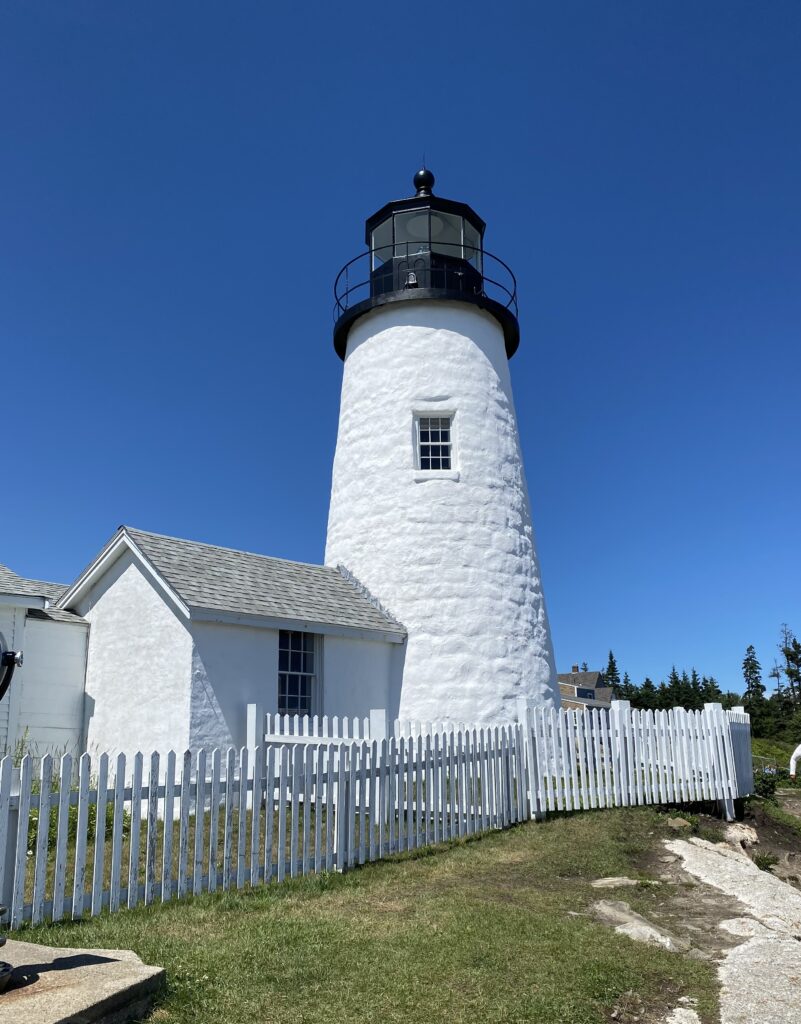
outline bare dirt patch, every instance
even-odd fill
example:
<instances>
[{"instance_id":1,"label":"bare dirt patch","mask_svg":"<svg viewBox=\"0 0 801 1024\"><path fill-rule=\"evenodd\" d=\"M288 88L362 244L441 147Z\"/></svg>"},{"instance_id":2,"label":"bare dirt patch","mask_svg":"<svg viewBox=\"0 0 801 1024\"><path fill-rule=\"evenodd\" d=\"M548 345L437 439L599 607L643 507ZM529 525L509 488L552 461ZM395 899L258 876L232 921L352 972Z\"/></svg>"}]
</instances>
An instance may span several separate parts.
<instances>
[{"instance_id":1,"label":"bare dirt patch","mask_svg":"<svg viewBox=\"0 0 801 1024\"><path fill-rule=\"evenodd\" d=\"M751 803L743 821L756 829L759 841L757 846L747 851L755 861L795 888L801 890L801 795L794 791L785 792L779 791L777 798L778 807L787 815L798 815L799 828L794 828L793 823L780 820L771 813L771 807L759 802Z\"/></svg>"},{"instance_id":2,"label":"bare dirt patch","mask_svg":"<svg viewBox=\"0 0 801 1024\"><path fill-rule=\"evenodd\" d=\"M801 823L801 789L797 788L790 789L778 790L776 795L779 803L787 812L793 814L798 818Z\"/></svg>"}]
</instances>

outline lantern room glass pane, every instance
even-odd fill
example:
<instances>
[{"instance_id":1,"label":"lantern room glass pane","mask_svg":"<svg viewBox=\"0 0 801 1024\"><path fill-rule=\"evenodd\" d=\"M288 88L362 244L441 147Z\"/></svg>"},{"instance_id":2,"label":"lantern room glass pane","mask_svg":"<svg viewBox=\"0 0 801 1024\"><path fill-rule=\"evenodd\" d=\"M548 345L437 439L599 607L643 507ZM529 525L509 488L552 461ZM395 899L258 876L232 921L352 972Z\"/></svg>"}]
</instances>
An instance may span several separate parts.
<instances>
[{"instance_id":1,"label":"lantern room glass pane","mask_svg":"<svg viewBox=\"0 0 801 1024\"><path fill-rule=\"evenodd\" d=\"M434 210L431 214L431 229L432 251L456 258L462 258L462 240L463 218L457 215Z\"/></svg>"},{"instance_id":2,"label":"lantern room glass pane","mask_svg":"<svg viewBox=\"0 0 801 1024\"><path fill-rule=\"evenodd\" d=\"M394 219L395 245L395 256L404 257L408 254L414 254L420 252L428 252L430 248L429 221L429 210L425 208L395 214Z\"/></svg>"},{"instance_id":3,"label":"lantern room glass pane","mask_svg":"<svg viewBox=\"0 0 801 1024\"><path fill-rule=\"evenodd\" d=\"M372 233L371 248L373 251L373 269L381 265L392 257L392 218L390 217L374 229Z\"/></svg>"},{"instance_id":4,"label":"lantern room glass pane","mask_svg":"<svg viewBox=\"0 0 801 1024\"><path fill-rule=\"evenodd\" d=\"M481 237L477 229L469 221L465 220L464 225L464 247L465 253L464 258L481 272L482 268L481 253Z\"/></svg>"}]
</instances>

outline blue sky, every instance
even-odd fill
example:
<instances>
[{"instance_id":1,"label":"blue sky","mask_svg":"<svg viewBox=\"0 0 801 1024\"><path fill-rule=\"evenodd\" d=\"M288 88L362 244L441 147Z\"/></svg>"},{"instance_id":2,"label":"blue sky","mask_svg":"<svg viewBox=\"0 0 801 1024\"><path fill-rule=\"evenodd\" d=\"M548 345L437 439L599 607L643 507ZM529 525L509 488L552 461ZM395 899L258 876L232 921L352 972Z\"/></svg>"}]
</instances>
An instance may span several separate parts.
<instances>
[{"instance_id":1,"label":"blue sky","mask_svg":"<svg viewBox=\"0 0 801 1024\"><path fill-rule=\"evenodd\" d=\"M302 560L322 560L341 373L331 342L331 286L340 265L363 249L363 220L388 199L406 195L424 150L439 193L471 203L488 223L486 245L513 266L519 280L522 342L511 368L559 670L581 659L600 667L610 647L635 679L693 665L736 690L744 647L753 642L767 669L783 620L801 632L799 343L801 339L801 5L794 2L346 4L6 2L0 13L0 330L5 498L0 505L0 561L31 577L70 581L123 521L145 529Z\"/></svg>"}]
</instances>

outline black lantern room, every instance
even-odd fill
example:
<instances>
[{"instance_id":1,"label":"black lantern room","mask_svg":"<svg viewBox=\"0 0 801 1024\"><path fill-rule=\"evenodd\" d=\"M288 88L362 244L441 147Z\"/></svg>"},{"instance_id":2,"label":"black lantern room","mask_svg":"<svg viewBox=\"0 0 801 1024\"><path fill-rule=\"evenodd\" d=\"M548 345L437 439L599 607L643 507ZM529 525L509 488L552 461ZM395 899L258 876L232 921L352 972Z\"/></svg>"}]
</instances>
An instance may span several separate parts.
<instances>
[{"instance_id":1,"label":"black lantern room","mask_svg":"<svg viewBox=\"0 0 801 1024\"><path fill-rule=\"evenodd\" d=\"M335 282L335 311L334 346L341 359L345 357L348 331L355 320L370 310L392 302L424 299L469 302L486 310L498 320L504 331L507 356L513 355L519 344L516 285L513 273L504 263L485 251L483 244L485 222L466 204L433 195L434 174L424 167L414 175L415 196L388 203L366 221L364 237L369 251L344 265Z\"/></svg>"}]
</instances>

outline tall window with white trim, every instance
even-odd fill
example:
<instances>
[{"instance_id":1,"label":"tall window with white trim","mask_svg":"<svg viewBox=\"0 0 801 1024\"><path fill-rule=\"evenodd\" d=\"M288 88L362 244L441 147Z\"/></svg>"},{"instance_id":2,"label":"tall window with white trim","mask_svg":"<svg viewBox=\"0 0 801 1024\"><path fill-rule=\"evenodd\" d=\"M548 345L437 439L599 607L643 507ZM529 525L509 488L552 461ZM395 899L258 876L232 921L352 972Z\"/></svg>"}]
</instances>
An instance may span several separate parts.
<instances>
[{"instance_id":1,"label":"tall window with white trim","mask_svg":"<svg viewBox=\"0 0 801 1024\"><path fill-rule=\"evenodd\" d=\"M452 466L452 433L450 416L418 416L416 420L417 456L417 468L421 470L430 470L434 471L451 470Z\"/></svg>"},{"instance_id":2,"label":"tall window with white trim","mask_svg":"<svg viewBox=\"0 0 801 1024\"><path fill-rule=\"evenodd\" d=\"M278 714L312 715L316 712L318 695L317 638L315 634L297 631L281 630L279 636Z\"/></svg>"}]
</instances>

